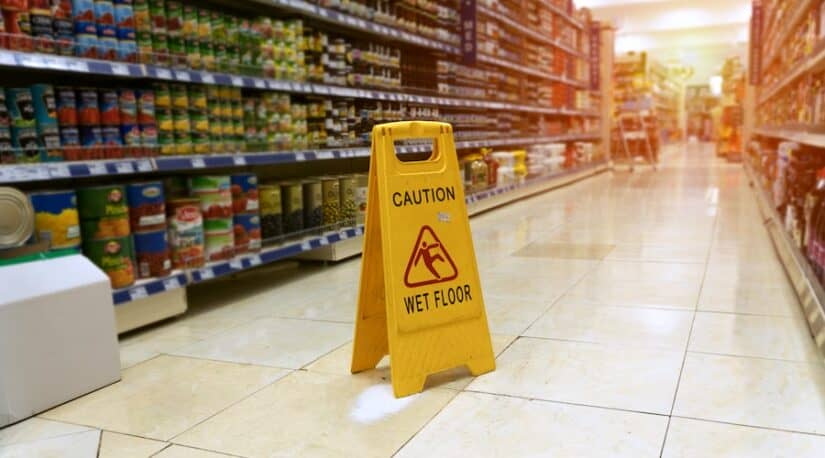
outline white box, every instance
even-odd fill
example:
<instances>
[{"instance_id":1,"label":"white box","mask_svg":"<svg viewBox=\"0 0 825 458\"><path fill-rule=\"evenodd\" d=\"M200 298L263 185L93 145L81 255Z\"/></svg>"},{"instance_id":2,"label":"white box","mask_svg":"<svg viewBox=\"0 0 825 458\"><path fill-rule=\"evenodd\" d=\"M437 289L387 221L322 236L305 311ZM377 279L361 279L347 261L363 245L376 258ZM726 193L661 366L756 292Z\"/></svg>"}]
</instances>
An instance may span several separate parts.
<instances>
[{"instance_id":1,"label":"white box","mask_svg":"<svg viewBox=\"0 0 825 458\"><path fill-rule=\"evenodd\" d=\"M116 333L111 289L108 277L86 258L80 255L73 255L58 258L0 267L0 427L17 422L117 381L120 377L119 351Z\"/></svg>"}]
</instances>

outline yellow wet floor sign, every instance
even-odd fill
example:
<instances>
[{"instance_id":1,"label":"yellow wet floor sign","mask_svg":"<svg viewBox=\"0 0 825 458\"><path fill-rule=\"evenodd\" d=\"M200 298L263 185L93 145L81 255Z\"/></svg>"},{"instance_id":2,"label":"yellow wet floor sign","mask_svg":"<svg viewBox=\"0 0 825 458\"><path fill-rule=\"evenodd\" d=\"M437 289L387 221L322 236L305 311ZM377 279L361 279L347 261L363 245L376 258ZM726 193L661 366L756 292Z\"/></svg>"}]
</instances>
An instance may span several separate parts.
<instances>
[{"instance_id":1,"label":"yellow wet floor sign","mask_svg":"<svg viewBox=\"0 0 825 458\"><path fill-rule=\"evenodd\" d=\"M351 369L353 373L374 368L384 355L389 354L392 384L396 397L404 396L422 391L427 375L465 365L474 376L494 370L495 364L471 236L465 200L451 128L449 124L433 122L399 122L379 125L372 130L372 148L368 187L368 205L353 353ZM395 155L394 141L414 138L433 139L433 154L427 160L403 162Z\"/></svg>"}]
</instances>

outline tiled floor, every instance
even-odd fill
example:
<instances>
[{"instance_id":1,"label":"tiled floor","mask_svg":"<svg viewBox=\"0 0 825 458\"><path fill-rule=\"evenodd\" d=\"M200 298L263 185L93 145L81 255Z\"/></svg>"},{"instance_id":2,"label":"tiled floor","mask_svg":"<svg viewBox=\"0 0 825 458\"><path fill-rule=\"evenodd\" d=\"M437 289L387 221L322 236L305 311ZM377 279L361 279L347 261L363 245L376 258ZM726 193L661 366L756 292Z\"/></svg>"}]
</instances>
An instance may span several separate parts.
<instances>
[{"instance_id":1,"label":"tiled floor","mask_svg":"<svg viewBox=\"0 0 825 458\"><path fill-rule=\"evenodd\" d=\"M694 147L691 151L673 150L660 171L618 172L604 175L478 216L471 221L498 370L474 379L462 367L431 377L424 393L396 400L392 395L387 358L375 370L352 376L348 371L360 260L220 282L193 292L188 315L122 338L123 381L0 432L0 457L58 456L64 457L385 456L709 457L825 457L825 364L809 335L794 294L773 251L741 169Z\"/></svg>"}]
</instances>

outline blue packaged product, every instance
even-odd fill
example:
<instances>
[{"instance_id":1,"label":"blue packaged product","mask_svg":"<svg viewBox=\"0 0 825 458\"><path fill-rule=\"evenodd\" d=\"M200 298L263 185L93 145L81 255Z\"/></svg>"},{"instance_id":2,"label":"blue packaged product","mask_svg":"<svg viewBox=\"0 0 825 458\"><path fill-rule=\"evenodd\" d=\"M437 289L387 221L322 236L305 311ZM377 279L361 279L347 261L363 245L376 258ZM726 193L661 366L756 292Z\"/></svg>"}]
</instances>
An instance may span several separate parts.
<instances>
[{"instance_id":1,"label":"blue packaged product","mask_svg":"<svg viewBox=\"0 0 825 458\"><path fill-rule=\"evenodd\" d=\"M117 54L118 42L116 37L100 37L99 35L98 40L97 52L98 54L97 58L103 60L107 60L112 61L116 60Z\"/></svg>"},{"instance_id":2,"label":"blue packaged product","mask_svg":"<svg viewBox=\"0 0 825 458\"><path fill-rule=\"evenodd\" d=\"M102 129L98 126L80 126L79 130L80 138L80 142L82 146L87 147L100 147L103 143L103 138Z\"/></svg>"},{"instance_id":3,"label":"blue packaged product","mask_svg":"<svg viewBox=\"0 0 825 458\"><path fill-rule=\"evenodd\" d=\"M8 112L11 126L19 127L34 127L35 123L35 115L32 96L31 88L5 88L5 101Z\"/></svg>"},{"instance_id":4,"label":"blue packaged product","mask_svg":"<svg viewBox=\"0 0 825 458\"><path fill-rule=\"evenodd\" d=\"M137 264L137 273L139 278L159 277L167 275L171 272L172 267L168 239L168 235L166 230L157 230L159 231L139 232L134 234L135 253Z\"/></svg>"},{"instance_id":5,"label":"blue packaged product","mask_svg":"<svg viewBox=\"0 0 825 458\"><path fill-rule=\"evenodd\" d=\"M233 234L236 253L259 251L262 244L262 238L260 218L257 214L250 214L246 215L233 215Z\"/></svg>"},{"instance_id":6,"label":"blue packaged product","mask_svg":"<svg viewBox=\"0 0 825 458\"><path fill-rule=\"evenodd\" d=\"M103 144L109 146L118 146L123 145L123 143L119 126L104 126L102 129L102 136Z\"/></svg>"},{"instance_id":7,"label":"blue packaged product","mask_svg":"<svg viewBox=\"0 0 825 458\"><path fill-rule=\"evenodd\" d=\"M39 128L48 125L52 125L56 126L58 122L57 113L57 106L55 98L55 94L53 86L48 84L36 84L31 87L33 107L37 124Z\"/></svg>"},{"instance_id":8,"label":"blue packaged product","mask_svg":"<svg viewBox=\"0 0 825 458\"><path fill-rule=\"evenodd\" d=\"M123 140L123 144L129 146L136 146L141 144L141 133L138 125L132 124L125 124L120 127L121 135Z\"/></svg>"},{"instance_id":9,"label":"blue packaged product","mask_svg":"<svg viewBox=\"0 0 825 458\"><path fill-rule=\"evenodd\" d=\"M117 27L116 38L120 41L130 41L135 42L135 48L136 46L136 34L135 29Z\"/></svg>"},{"instance_id":10,"label":"blue packaged product","mask_svg":"<svg viewBox=\"0 0 825 458\"><path fill-rule=\"evenodd\" d=\"M248 193L251 190L257 190L258 186L258 182L256 174L252 173L243 173L239 174L234 174L230 176L231 183L233 190L234 194L237 185L239 191L244 194Z\"/></svg>"},{"instance_id":11,"label":"blue packaged product","mask_svg":"<svg viewBox=\"0 0 825 458\"><path fill-rule=\"evenodd\" d=\"M118 38L118 30L115 25L101 24L97 24L96 29L97 34L99 38Z\"/></svg>"},{"instance_id":12,"label":"blue packaged product","mask_svg":"<svg viewBox=\"0 0 825 458\"><path fill-rule=\"evenodd\" d=\"M118 44L118 48L117 59L121 61L128 62L137 62L137 43L133 40L119 40Z\"/></svg>"},{"instance_id":13,"label":"blue packaged product","mask_svg":"<svg viewBox=\"0 0 825 458\"><path fill-rule=\"evenodd\" d=\"M33 163L40 162L40 147L38 143L37 133L35 127L25 127L11 126L11 134L12 146L15 151L15 155L17 163Z\"/></svg>"},{"instance_id":14,"label":"blue packaged product","mask_svg":"<svg viewBox=\"0 0 825 458\"><path fill-rule=\"evenodd\" d=\"M70 127L60 127L60 137L61 145L66 146L80 146L80 134L78 128L69 126Z\"/></svg>"},{"instance_id":15,"label":"blue packaged product","mask_svg":"<svg viewBox=\"0 0 825 458\"><path fill-rule=\"evenodd\" d=\"M143 231L164 230L166 227L166 215L165 198L163 188L163 184L159 181L152 181L148 182L128 184L126 188L126 193L130 209L130 226L133 232Z\"/></svg>"},{"instance_id":16,"label":"blue packaged product","mask_svg":"<svg viewBox=\"0 0 825 458\"><path fill-rule=\"evenodd\" d=\"M91 33L79 33L75 35L76 47L76 53L78 57L90 58L92 59L97 58L98 44L98 38L94 27Z\"/></svg>"},{"instance_id":17,"label":"blue packaged product","mask_svg":"<svg viewBox=\"0 0 825 458\"><path fill-rule=\"evenodd\" d=\"M94 7L95 21L97 24L110 25L115 26L115 13L114 6L111 0L94 0Z\"/></svg>"},{"instance_id":18,"label":"blue packaged product","mask_svg":"<svg viewBox=\"0 0 825 458\"><path fill-rule=\"evenodd\" d=\"M94 0L72 0L72 15L75 22L88 22L95 23L95 17Z\"/></svg>"},{"instance_id":19,"label":"blue packaged product","mask_svg":"<svg viewBox=\"0 0 825 458\"><path fill-rule=\"evenodd\" d=\"M116 1L114 7L114 13L115 25L119 28L130 29L135 30L135 25L134 12L131 3L132 2L126 3Z\"/></svg>"}]
</instances>

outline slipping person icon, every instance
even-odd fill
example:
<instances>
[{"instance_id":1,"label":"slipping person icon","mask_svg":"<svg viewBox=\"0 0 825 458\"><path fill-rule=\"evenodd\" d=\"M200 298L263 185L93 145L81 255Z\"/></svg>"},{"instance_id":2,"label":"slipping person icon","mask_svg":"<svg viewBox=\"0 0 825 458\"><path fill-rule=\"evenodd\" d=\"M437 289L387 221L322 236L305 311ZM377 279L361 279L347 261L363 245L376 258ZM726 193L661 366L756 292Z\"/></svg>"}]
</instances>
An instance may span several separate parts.
<instances>
[{"instance_id":1,"label":"slipping person icon","mask_svg":"<svg viewBox=\"0 0 825 458\"><path fill-rule=\"evenodd\" d=\"M433 265L436 260L443 262L446 260L437 252L434 256L430 251L440 248L440 244L436 243L428 245L426 241L422 241L421 249L418 252L414 261L414 265L417 265L422 258L424 263L427 268L433 275L437 279L441 279L440 275Z\"/></svg>"}]
</instances>

